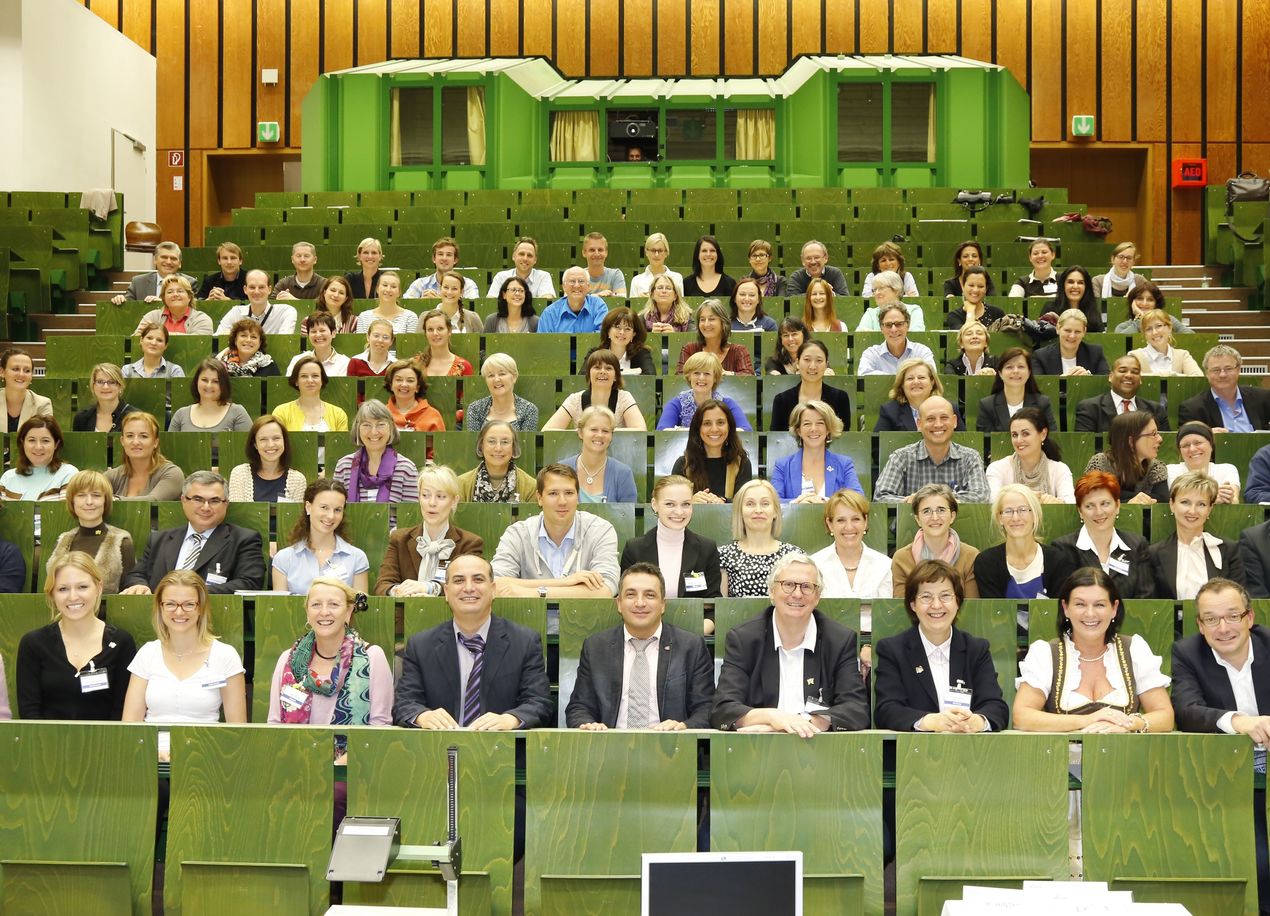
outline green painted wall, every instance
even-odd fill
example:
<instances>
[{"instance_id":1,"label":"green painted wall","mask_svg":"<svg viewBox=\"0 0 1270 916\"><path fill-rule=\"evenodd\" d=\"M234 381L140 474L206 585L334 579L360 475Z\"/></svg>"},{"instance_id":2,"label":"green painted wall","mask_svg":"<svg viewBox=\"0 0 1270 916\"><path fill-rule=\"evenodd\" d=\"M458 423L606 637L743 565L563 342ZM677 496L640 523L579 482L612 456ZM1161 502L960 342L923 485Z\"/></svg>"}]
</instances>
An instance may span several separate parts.
<instances>
[{"instance_id":1,"label":"green painted wall","mask_svg":"<svg viewBox=\"0 0 1270 916\"><path fill-rule=\"evenodd\" d=\"M833 84L830 74L822 72L816 74L795 93L783 102L777 100L780 135L777 148L778 172L784 172L786 184L792 187L816 187L836 184L832 165L837 147L836 126L829 115L831 109L830 94Z\"/></svg>"}]
</instances>

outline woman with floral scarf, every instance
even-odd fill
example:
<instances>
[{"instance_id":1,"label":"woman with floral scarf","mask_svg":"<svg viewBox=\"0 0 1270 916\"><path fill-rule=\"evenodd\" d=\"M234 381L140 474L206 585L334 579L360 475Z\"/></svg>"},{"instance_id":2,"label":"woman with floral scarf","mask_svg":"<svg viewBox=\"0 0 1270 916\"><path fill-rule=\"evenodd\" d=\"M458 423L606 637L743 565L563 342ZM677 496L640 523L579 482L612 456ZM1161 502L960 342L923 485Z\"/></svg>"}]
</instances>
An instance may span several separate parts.
<instances>
[{"instance_id":1,"label":"woman with floral scarf","mask_svg":"<svg viewBox=\"0 0 1270 916\"><path fill-rule=\"evenodd\" d=\"M267 342L261 326L255 319L243 318L233 325L228 336L228 346L217 354L217 358L223 363L231 377L271 377L280 375L280 369L271 356L267 355Z\"/></svg>"},{"instance_id":2,"label":"woman with floral scarf","mask_svg":"<svg viewBox=\"0 0 1270 916\"><path fill-rule=\"evenodd\" d=\"M516 461L522 456L517 432L509 422L504 420L488 420L477 435L476 455L479 460L477 467L459 476L460 500L478 502L537 503L536 478L516 466Z\"/></svg>"}]
</instances>

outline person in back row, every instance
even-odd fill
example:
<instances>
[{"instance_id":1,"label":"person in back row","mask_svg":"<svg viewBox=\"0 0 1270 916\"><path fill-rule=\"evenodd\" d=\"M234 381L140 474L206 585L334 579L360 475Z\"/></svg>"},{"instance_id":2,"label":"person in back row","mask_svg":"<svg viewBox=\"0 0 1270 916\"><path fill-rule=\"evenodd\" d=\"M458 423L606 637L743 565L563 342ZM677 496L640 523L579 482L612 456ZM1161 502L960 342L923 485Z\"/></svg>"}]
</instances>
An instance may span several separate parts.
<instances>
[{"instance_id":1,"label":"person in back row","mask_svg":"<svg viewBox=\"0 0 1270 916\"><path fill-rule=\"evenodd\" d=\"M170 241L163 241L156 246L153 258L155 270L137 275L130 282L126 292L114 296L110 301L116 306L128 301L139 301L154 302L162 300L162 283L169 276L181 276L189 288L192 302L195 278L181 273L182 254L180 246Z\"/></svg>"},{"instance_id":2,"label":"person in back row","mask_svg":"<svg viewBox=\"0 0 1270 916\"><path fill-rule=\"evenodd\" d=\"M587 234L583 240L583 254L586 259L589 285L588 293L603 297L611 296L623 298L627 295L626 281L621 271L606 265L608 246L605 236L596 230Z\"/></svg>"},{"instance_id":3,"label":"person in back row","mask_svg":"<svg viewBox=\"0 0 1270 916\"><path fill-rule=\"evenodd\" d=\"M302 241L294 243L292 247L291 262L295 272L278 280L273 289L273 295L275 299L306 300L316 300L327 278L315 272L318 257L315 246L309 242Z\"/></svg>"},{"instance_id":4,"label":"person in back row","mask_svg":"<svg viewBox=\"0 0 1270 916\"><path fill-rule=\"evenodd\" d=\"M244 287L245 276L242 270L243 251L236 243L224 242L217 247L217 260L220 268L218 272L208 275L200 285L197 296L198 300L241 301L247 299Z\"/></svg>"},{"instance_id":5,"label":"person in back row","mask_svg":"<svg viewBox=\"0 0 1270 916\"><path fill-rule=\"evenodd\" d=\"M269 275L262 270L251 270L246 273L244 286L247 304L234 306L227 310L217 327L216 334L220 336L229 334L239 321L250 318L259 324L263 334L295 334L298 318L295 307L284 303L271 304L268 300L270 286Z\"/></svg>"},{"instance_id":6,"label":"person in back row","mask_svg":"<svg viewBox=\"0 0 1270 916\"><path fill-rule=\"evenodd\" d=\"M454 272L459 260L459 246L455 239L447 236L437 239L432 245L432 261L436 269L434 273L419 277L411 283L404 294L404 298L441 298L441 281L448 275ZM461 299L471 300L479 298L479 289L471 278L459 275L462 286Z\"/></svg>"},{"instance_id":7,"label":"person in back row","mask_svg":"<svg viewBox=\"0 0 1270 916\"><path fill-rule=\"evenodd\" d=\"M538 247L535 239L525 236L517 239L512 255L515 267L495 273L485 298L493 299L498 298L503 284L509 277L516 276L526 282L535 298L554 299L556 295L551 276L544 271L536 268Z\"/></svg>"},{"instance_id":8,"label":"person in back row","mask_svg":"<svg viewBox=\"0 0 1270 916\"><path fill-rule=\"evenodd\" d=\"M842 296L850 296L850 291L845 276L840 269L829 264L828 251L826 246L818 240L809 240L802 246L801 253L802 267L789 276L786 286L786 294L790 296L804 296L811 279L824 278L831 286L835 295Z\"/></svg>"}]
</instances>

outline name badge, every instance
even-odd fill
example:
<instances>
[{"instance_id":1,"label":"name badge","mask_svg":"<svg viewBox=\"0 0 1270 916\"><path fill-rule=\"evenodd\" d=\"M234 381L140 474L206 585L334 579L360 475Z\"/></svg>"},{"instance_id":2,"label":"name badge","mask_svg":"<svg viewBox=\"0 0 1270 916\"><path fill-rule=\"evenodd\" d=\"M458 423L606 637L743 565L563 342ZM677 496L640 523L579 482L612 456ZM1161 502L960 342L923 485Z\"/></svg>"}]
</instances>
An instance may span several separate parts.
<instances>
[{"instance_id":1,"label":"name badge","mask_svg":"<svg viewBox=\"0 0 1270 916\"><path fill-rule=\"evenodd\" d=\"M810 715L823 714L829 712L828 707L824 706L820 701L820 697L809 697L805 697L804 708L804 713Z\"/></svg>"},{"instance_id":2,"label":"name badge","mask_svg":"<svg viewBox=\"0 0 1270 916\"><path fill-rule=\"evenodd\" d=\"M81 693L86 694L109 689L109 679L107 670L103 669L101 670L95 670L81 674L79 677Z\"/></svg>"},{"instance_id":3,"label":"name badge","mask_svg":"<svg viewBox=\"0 0 1270 916\"><path fill-rule=\"evenodd\" d=\"M206 690L221 689L227 685L227 679L210 673L205 680L200 684L201 688Z\"/></svg>"},{"instance_id":4,"label":"name badge","mask_svg":"<svg viewBox=\"0 0 1270 916\"><path fill-rule=\"evenodd\" d=\"M706 591L707 585L704 573L695 571L687 574L684 579L684 587L686 592Z\"/></svg>"},{"instance_id":5,"label":"name badge","mask_svg":"<svg viewBox=\"0 0 1270 916\"><path fill-rule=\"evenodd\" d=\"M289 711L293 711L302 708L308 697L307 692L295 684L291 684L282 688L280 692L280 701L283 707Z\"/></svg>"},{"instance_id":6,"label":"name badge","mask_svg":"<svg viewBox=\"0 0 1270 916\"><path fill-rule=\"evenodd\" d=\"M972 703L972 693L971 689L960 686L963 682L959 680L957 686L949 687L944 702L945 708L956 708L970 711Z\"/></svg>"},{"instance_id":7,"label":"name badge","mask_svg":"<svg viewBox=\"0 0 1270 916\"><path fill-rule=\"evenodd\" d=\"M207 584L212 585L222 585L226 583L227 579L225 576L213 573L209 573L206 577Z\"/></svg>"},{"instance_id":8,"label":"name badge","mask_svg":"<svg viewBox=\"0 0 1270 916\"><path fill-rule=\"evenodd\" d=\"M1107 567L1109 572L1127 576L1129 573L1130 565L1127 560L1109 557Z\"/></svg>"}]
</instances>

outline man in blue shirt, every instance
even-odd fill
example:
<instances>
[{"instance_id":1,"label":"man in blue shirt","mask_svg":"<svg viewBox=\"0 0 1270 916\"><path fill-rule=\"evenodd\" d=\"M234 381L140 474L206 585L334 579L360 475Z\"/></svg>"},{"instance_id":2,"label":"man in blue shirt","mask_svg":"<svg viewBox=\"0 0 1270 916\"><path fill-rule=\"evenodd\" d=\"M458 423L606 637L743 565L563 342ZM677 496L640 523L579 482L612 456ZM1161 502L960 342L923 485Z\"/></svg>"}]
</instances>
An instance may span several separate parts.
<instances>
[{"instance_id":1,"label":"man in blue shirt","mask_svg":"<svg viewBox=\"0 0 1270 916\"><path fill-rule=\"evenodd\" d=\"M1203 421L1216 432L1248 432L1270 429L1270 391L1257 387L1239 386L1239 380L1242 357L1236 349L1226 344L1218 344L1205 354L1202 364L1210 385L1210 391L1200 393L1182 403L1179 410L1179 420L1183 423L1193 420Z\"/></svg>"},{"instance_id":2,"label":"man in blue shirt","mask_svg":"<svg viewBox=\"0 0 1270 916\"><path fill-rule=\"evenodd\" d=\"M575 265L565 271L562 280L565 295L546 308L540 317L537 329L537 333L597 333L609 309L601 297L588 293L590 281L587 269Z\"/></svg>"}]
</instances>

